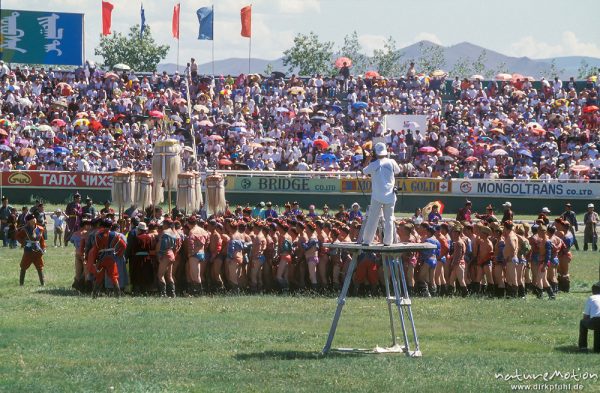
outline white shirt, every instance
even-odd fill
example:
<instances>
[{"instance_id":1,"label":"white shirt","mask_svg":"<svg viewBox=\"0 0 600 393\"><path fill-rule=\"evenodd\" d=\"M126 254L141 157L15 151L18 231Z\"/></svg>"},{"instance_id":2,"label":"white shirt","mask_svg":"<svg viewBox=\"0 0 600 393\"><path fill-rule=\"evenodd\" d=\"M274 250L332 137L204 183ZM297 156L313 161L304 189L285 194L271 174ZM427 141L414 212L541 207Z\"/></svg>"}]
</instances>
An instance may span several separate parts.
<instances>
[{"instance_id":1,"label":"white shirt","mask_svg":"<svg viewBox=\"0 0 600 393\"><path fill-rule=\"evenodd\" d=\"M363 173L371 176L372 180L372 199L384 204L393 204L396 200L396 195L394 191L395 181L395 176L401 172L399 165L394 160L387 158L382 158L372 162L368 166L363 169Z\"/></svg>"},{"instance_id":2,"label":"white shirt","mask_svg":"<svg viewBox=\"0 0 600 393\"><path fill-rule=\"evenodd\" d=\"M590 318L600 317L600 294L596 295L593 295L589 297L585 305L584 310L584 314L590 316Z\"/></svg>"}]
</instances>

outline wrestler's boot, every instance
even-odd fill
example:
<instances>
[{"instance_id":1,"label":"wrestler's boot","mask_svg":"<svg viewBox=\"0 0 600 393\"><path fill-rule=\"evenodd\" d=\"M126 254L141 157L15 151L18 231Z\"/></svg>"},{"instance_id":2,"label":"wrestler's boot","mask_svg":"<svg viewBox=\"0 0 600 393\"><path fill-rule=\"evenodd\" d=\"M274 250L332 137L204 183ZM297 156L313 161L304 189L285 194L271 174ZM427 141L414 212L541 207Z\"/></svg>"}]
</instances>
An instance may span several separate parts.
<instances>
[{"instance_id":1,"label":"wrestler's boot","mask_svg":"<svg viewBox=\"0 0 600 393\"><path fill-rule=\"evenodd\" d=\"M38 270L37 273L38 273L38 277L40 282L40 285L43 286L45 285L45 276L43 270Z\"/></svg>"},{"instance_id":2,"label":"wrestler's boot","mask_svg":"<svg viewBox=\"0 0 600 393\"><path fill-rule=\"evenodd\" d=\"M160 282L158 284L159 292L159 296L162 297L166 297L167 293L166 292L166 283Z\"/></svg>"},{"instance_id":3,"label":"wrestler's boot","mask_svg":"<svg viewBox=\"0 0 600 393\"><path fill-rule=\"evenodd\" d=\"M19 280L20 286L23 286L24 284L25 277L26 271L25 269L21 269L20 272Z\"/></svg>"},{"instance_id":4,"label":"wrestler's boot","mask_svg":"<svg viewBox=\"0 0 600 393\"><path fill-rule=\"evenodd\" d=\"M430 292L431 297L435 297L438 296L437 290L437 286L436 285L428 284L429 294Z\"/></svg>"},{"instance_id":5,"label":"wrestler's boot","mask_svg":"<svg viewBox=\"0 0 600 393\"><path fill-rule=\"evenodd\" d=\"M98 294L100 290L101 286L100 284L97 284L94 280L92 292L92 297L93 299L97 298Z\"/></svg>"},{"instance_id":6,"label":"wrestler's boot","mask_svg":"<svg viewBox=\"0 0 600 393\"><path fill-rule=\"evenodd\" d=\"M280 288L280 290L283 294L287 294L289 291L289 287L287 282L288 281L283 278L278 278L277 281Z\"/></svg>"},{"instance_id":7,"label":"wrestler's boot","mask_svg":"<svg viewBox=\"0 0 600 393\"><path fill-rule=\"evenodd\" d=\"M554 299L556 298L554 293L551 287L549 286L544 288L545 292L548 294L549 298L550 299Z\"/></svg>"},{"instance_id":8,"label":"wrestler's boot","mask_svg":"<svg viewBox=\"0 0 600 393\"><path fill-rule=\"evenodd\" d=\"M497 286L496 289L496 293L495 293L497 298L504 298L505 296L505 294L506 288Z\"/></svg>"},{"instance_id":9,"label":"wrestler's boot","mask_svg":"<svg viewBox=\"0 0 600 393\"><path fill-rule=\"evenodd\" d=\"M173 298L177 297L176 296L175 289L175 283L167 283L166 286L167 296Z\"/></svg>"},{"instance_id":10,"label":"wrestler's boot","mask_svg":"<svg viewBox=\"0 0 600 393\"><path fill-rule=\"evenodd\" d=\"M562 291L568 293L570 290L570 276L568 275L566 275L561 277L563 281L563 286Z\"/></svg>"},{"instance_id":11,"label":"wrestler's boot","mask_svg":"<svg viewBox=\"0 0 600 393\"><path fill-rule=\"evenodd\" d=\"M441 297L446 297L448 292L448 285L444 284L443 284L439 286L438 296Z\"/></svg>"},{"instance_id":12,"label":"wrestler's boot","mask_svg":"<svg viewBox=\"0 0 600 393\"><path fill-rule=\"evenodd\" d=\"M525 286L523 285L519 285L518 288L518 297L521 298L525 298L526 296Z\"/></svg>"}]
</instances>

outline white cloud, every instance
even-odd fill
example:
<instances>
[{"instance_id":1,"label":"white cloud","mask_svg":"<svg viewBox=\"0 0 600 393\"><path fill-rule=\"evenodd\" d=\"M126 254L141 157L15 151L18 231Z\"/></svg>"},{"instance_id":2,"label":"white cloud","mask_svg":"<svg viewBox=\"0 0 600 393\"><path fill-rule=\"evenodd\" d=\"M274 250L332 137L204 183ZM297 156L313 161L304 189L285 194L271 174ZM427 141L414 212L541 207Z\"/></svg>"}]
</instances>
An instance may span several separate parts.
<instances>
[{"instance_id":1,"label":"white cloud","mask_svg":"<svg viewBox=\"0 0 600 393\"><path fill-rule=\"evenodd\" d=\"M563 56L583 56L600 57L600 48L596 43L580 41L573 31L565 31L562 35L560 41L549 43L537 40L531 36L526 36L515 42L510 45L511 55L518 56L526 56L532 58L547 58Z\"/></svg>"},{"instance_id":2,"label":"white cloud","mask_svg":"<svg viewBox=\"0 0 600 393\"><path fill-rule=\"evenodd\" d=\"M364 54L371 55L375 49L382 49L387 38L381 35L375 35L365 34L358 37L359 42L362 47L362 51Z\"/></svg>"},{"instance_id":3,"label":"white cloud","mask_svg":"<svg viewBox=\"0 0 600 393\"><path fill-rule=\"evenodd\" d=\"M442 45L442 43L440 39L436 34L427 32L421 32L415 36L414 41L415 42L423 41L423 40L432 42L433 43L440 45Z\"/></svg>"}]
</instances>

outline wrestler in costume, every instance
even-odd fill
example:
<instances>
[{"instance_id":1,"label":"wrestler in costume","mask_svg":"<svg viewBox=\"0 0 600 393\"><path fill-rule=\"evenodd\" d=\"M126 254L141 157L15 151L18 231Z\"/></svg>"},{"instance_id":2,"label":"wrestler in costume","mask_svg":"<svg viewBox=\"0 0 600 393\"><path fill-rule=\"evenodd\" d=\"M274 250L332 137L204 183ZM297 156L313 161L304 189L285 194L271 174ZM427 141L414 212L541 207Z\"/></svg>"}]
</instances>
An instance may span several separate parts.
<instances>
[{"instance_id":1,"label":"wrestler in costume","mask_svg":"<svg viewBox=\"0 0 600 393\"><path fill-rule=\"evenodd\" d=\"M419 254L419 260L415 273L418 278L417 283L416 282L420 294L425 297L431 297L431 293L434 285L434 272L437 264L441 249L441 245L435 236L435 229L427 223L422 223L418 228L418 233L421 238L421 242L433 244L435 249L422 250Z\"/></svg>"},{"instance_id":2,"label":"wrestler in costume","mask_svg":"<svg viewBox=\"0 0 600 393\"><path fill-rule=\"evenodd\" d=\"M115 258L118 272L119 282L119 288L122 293L129 283L129 275L127 269L127 261L125 257L125 249L123 252L115 253ZM125 235L121 233L119 225L112 223L111 231L115 233L117 237L120 237L123 243L127 247L127 239ZM106 289L113 289L115 288L112 280L105 274L105 280L104 284Z\"/></svg>"},{"instance_id":3,"label":"wrestler in costume","mask_svg":"<svg viewBox=\"0 0 600 393\"><path fill-rule=\"evenodd\" d=\"M154 271L155 247L157 235L154 224L147 225L144 221L137 225L136 236L132 238L130 266L132 290L136 293L145 293L150 292L153 288L155 274Z\"/></svg>"},{"instance_id":4,"label":"wrestler in costume","mask_svg":"<svg viewBox=\"0 0 600 393\"><path fill-rule=\"evenodd\" d=\"M72 286L75 290L82 291L85 289L85 273L84 271L85 259L84 255L85 251L85 246L91 226L91 220L84 219L81 224L81 228L73 233L70 238L70 242L73 243L75 250L75 274Z\"/></svg>"},{"instance_id":5,"label":"wrestler in costume","mask_svg":"<svg viewBox=\"0 0 600 393\"><path fill-rule=\"evenodd\" d=\"M203 227L197 225L197 218L193 216L188 219L189 233L186 239L187 246L185 250L187 254L188 260L186 272L186 276L188 283L188 292L195 295L199 295L203 293L207 275L206 270L208 264L204 247L208 244L209 234Z\"/></svg>"},{"instance_id":6,"label":"wrestler in costume","mask_svg":"<svg viewBox=\"0 0 600 393\"><path fill-rule=\"evenodd\" d=\"M102 219L100 223L100 228L94 235L92 239L92 246L87 257L87 263L94 276L94 286L92 296L96 298L107 275L113 284L113 291L116 296L120 296L119 273L117 263L117 258L123 256L126 248L126 243L123 237L116 232L111 230L113 224L111 219Z\"/></svg>"},{"instance_id":7,"label":"wrestler in costume","mask_svg":"<svg viewBox=\"0 0 600 393\"><path fill-rule=\"evenodd\" d=\"M163 231L159 236L156 247L159 265L157 274L160 296L165 297L175 297L175 283L173 277L173 266L175 262L175 258L181 247L182 243L180 236L174 229L174 224L172 220L167 217L163 222Z\"/></svg>"},{"instance_id":8,"label":"wrestler in costume","mask_svg":"<svg viewBox=\"0 0 600 393\"><path fill-rule=\"evenodd\" d=\"M43 268L44 266L43 255L46 249L46 246L43 234L45 229L37 224L34 214L28 214L26 217L26 225L17 232L16 236L16 240L20 243L24 250L20 265L20 273L19 282L21 286L23 286L26 272L29 267L33 264L37 270L40 283L43 287L45 283Z\"/></svg>"},{"instance_id":9,"label":"wrestler in costume","mask_svg":"<svg viewBox=\"0 0 600 393\"><path fill-rule=\"evenodd\" d=\"M79 229L80 221L82 217L81 195L77 192L73 197L73 201L68 204L65 209L65 213L67 217L66 223L66 227L64 233L64 244L66 247L73 233Z\"/></svg>"},{"instance_id":10,"label":"wrestler in costume","mask_svg":"<svg viewBox=\"0 0 600 393\"><path fill-rule=\"evenodd\" d=\"M558 290L565 292L569 292L570 288L570 283L569 266L572 259L572 254L570 250L573 245L576 245L575 238L572 231L570 222L565 219L556 219L555 222L557 229L557 235L563 240L564 248L560 250L558 255L559 259L558 274Z\"/></svg>"}]
</instances>

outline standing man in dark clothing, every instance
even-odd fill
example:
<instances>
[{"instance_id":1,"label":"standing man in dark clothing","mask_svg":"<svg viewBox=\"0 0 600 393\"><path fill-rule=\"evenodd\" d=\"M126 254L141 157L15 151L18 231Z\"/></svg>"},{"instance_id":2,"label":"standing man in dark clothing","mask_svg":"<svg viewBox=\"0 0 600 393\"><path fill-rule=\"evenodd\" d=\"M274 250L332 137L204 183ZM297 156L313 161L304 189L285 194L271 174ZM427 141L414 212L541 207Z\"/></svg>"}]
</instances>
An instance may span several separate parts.
<instances>
[{"instance_id":1,"label":"standing man in dark clothing","mask_svg":"<svg viewBox=\"0 0 600 393\"><path fill-rule=\"evenodd\" d=\"M599 216L594 210L594 204L590 203L588 206L588 211L585 213L583 221L585 225L584 234L584 243L583 250L586 251L588 250L588 243L592 243L592 247L593 251L597 251L597 239L598 241L597 232L597 225L600 220Z\"/></svg>"},{"instance_id":2,"label":"standing man in dark clothing","mask_svg":"<svg viewBox=\"0 0 600 393\"><path fill-rule=\"evenodd\" d=\"M464 207L458 210L458 211L456 219L458 222L465 222L463 221L471 222L471 218L472 210L471 211L472 206L472 202L469 200L467 200Z\"/></svg>"},{"instance_id":3,"label":"standing man in dark clothing","mask_svg":"<svg viewBox=\"0 0 600 393\"><path fill-rule=\"evenodd\" d=\"M81 196L78 192L73 197L73 201L68 204L65 209L65 213L67 216L66 226L64 234L64 240L63 244L67 247L72 234L79 229L80 223L82 217Z\"/></svg>"},{"instance_id":4,"label":"standing man in dark clothing","mask_svg":"<svg viewBox=\"0 0 600 393\"><path fill-rule=\"evenodd\" d=\"M339 72L340 76L343 78L343 82L342 91L347 94L348 86L348 80L350 76L349 65L345 62L344 62Z\"/></svg>"},{"instance_id":5,"label":"standing man in dark clothing","mask_svg":"<svg viewBox=\"0 0 600 393\"><path fill-rule=\"evenodd\" d=\"M503 224L508 221L513 221L513 215L512 206L511 202L506 201L503 205L502 205L504 209L504 213L501 222Z\"/></svg>"},{"instance_id":6,"label":"standing man in dark clothing","mask_svg":"<svg viewBox=\"0 0 600 393\"><path fill-rule=\"evenodd\" d=\"M2 235L3 247L8 247L8 219L11 213L12 208L9 204L8 198L6 196L2 196L2 205L0 208L0 237Z\"/></svg>"},{"instance_id":7,"label":"standing man in dark clothing","mask_svg":"<svg viewBox=\"0 0 600 393\"><path fill-rule=\"evenodd\" d=\"M26 217L29 211L29 208L25 206L21 208L23 209L22 210L21 213L18 215L17 220L17 227L19 228L23 227L26 223L25 217Z\"/></svg>"},{"instance_id":8,"label":"standing man in dark clothing","mask_svg":"<svg viewBox=\"0 0 600 393\"><path fill-rule=\"evenodd\" d=\"M82 216L84 216L88 214L92 217L90 218L95 218L96 216L96 210L94 206L93 205L93 201L90 197L86 197L86 205L82 207Z\"/></svg>"},{"instance_id":9,"label":"standing man in dark clothing","mask_svg":"<svg viewBox=\"0 0 600 393\"><path fill-rule=\"evenodd\" d=\"M43 203L39 203L32 213L36 219L37 223L37 225L41 226L44 230L43 233L44 240L47 240L47 234L46 223L47 225L46 215L44 209L44 205Z\"/></svg>"},{"instance_id":10,"label":"standing man in dark clothing","mask_svg":"<svg viewBox=\"0 0 600 393\"><path fill-rule=\"evenodd\" d=\"M569 229L573 236L575 249L578 251L579 247L575 234L578 230L578 225L577 218L575 213L572 209L571 203L566 203L565 208L567 209L562 213L561 218L569 222L570 226Z\"/></svg>"}]
</instances>

